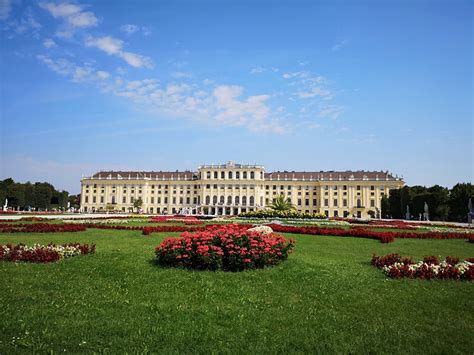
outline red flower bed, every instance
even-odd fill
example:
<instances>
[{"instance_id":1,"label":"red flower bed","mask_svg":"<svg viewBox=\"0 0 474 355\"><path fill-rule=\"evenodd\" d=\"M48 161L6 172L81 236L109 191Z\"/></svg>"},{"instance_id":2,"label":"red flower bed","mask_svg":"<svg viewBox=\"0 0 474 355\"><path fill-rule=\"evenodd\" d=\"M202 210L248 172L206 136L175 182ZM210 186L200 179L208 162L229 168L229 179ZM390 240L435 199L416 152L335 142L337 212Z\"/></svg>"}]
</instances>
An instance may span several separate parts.
<instances>
[{"instance_id":1,"label":"red flower bed","mask_svg":"<svg viewBox=\"0 0 474 355\"><path fill-rule=\"evenodd\" d=\"M437 279L457 279L474 281L474 266L473 259L469 258L462 262L458 257L448 256L445 260L440 262L436 256L425 256L422 261L416 263L410 258L403 258L398 254L389 254L384 256L372 256L371 264L376 267L384 271L390 278L404 278Z\"/></svg>"},{"instance_id":2,"label":"red flower bed","mask_svg":"<svg viewBox=\"0 0 474 355\"><path fill-rule=\"evenodd\" d=\"M58 224L38 223L33 224L20 224L0 225L0 233L50 233L73 232L78 232L86 230L86 226L79 224Z\"/></svg>"},{"instance_id":3,"label":"red flower bed","mask_svg":"<svg viewBox=\"0 0 474 355\"><path fill-rule=\"evenodd\" d=\"M419 233L403 231L379 231L362 228L345 229L339 228L323 228L315 226L304 226L300 227L294 226L284 226L276 224L268 224L274 231L284 233L292 233L316 235L322 235L348 237L355 237L373 239L379 240L383 243L388 243L393 242L395 238L433 239L470 239L474 237L474 234L466 233L442 232L419 232Z\"/></svg>"},{"instance_id":4,"label":"red flower bed","mask_svg":"<svg viewBox=\"0 0 474 355\"><path fill-rule=\"evenodd\" d=\"M149 235L154 232L175 232L196 231L200 231L205 229L205 227L190 227L174 225L169 225L171 226L158 226L146 227L142 227L142 234L145 235Z\"/></svg>"},{"instance_id":5,"label":"red flower bed","mask_svg":"<svg viewBox=\"0 0 474 355\"><path fill-rule=\"evenodd\" d=\"M0 260L7 261L17 262L21 261L37 263L46 263L58 261L64 258L71 257L78 255L82 255L95 253L95 244L91 244L69 243L61 245L49 244L45 246L37 244L31 247L29 247L22 243L16 245L9 244L5 245L0 245Z\"/></svg>"},{"instance_id":6,"label":"red flower bed","mask_svg":"<svg viewBox=\"0 0 474 355\"><path fill-rule=\"evenodd\" d=\"M292 251L295 241L290 239L289 241L279 235L248 231L248 226L238 225L214 225L203 231L193 233L187 232L182 233L180 238L167 238L155 250L157 263L165 267L190 268L188 269L209 270L240 271L248 269L254 269L277 264L286 259Z\"/></svg>"}]
</instances>

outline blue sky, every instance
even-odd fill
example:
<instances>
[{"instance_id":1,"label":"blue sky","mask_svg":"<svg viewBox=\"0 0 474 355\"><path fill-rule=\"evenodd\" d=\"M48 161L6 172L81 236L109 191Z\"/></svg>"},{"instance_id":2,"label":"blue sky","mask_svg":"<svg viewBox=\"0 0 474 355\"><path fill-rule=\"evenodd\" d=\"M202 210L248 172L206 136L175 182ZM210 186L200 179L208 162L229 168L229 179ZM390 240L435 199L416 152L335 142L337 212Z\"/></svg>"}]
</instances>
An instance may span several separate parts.
<instances>
[{"instance_id":1,"label":"blue sky","mask_svg":"<svg viewBox=\"0 0 474 355\"><path fill-rule=\"evenodd\" d=\"M171 170L196 169L199 164L233 161L264 164L267 170L387 170L404 177L408 184L432 185L436 183L446 186L474 180L473 143L473 2L467 1L119 1L74 2L0 0L1 89L0 178L12 177L20 181L50 181L56 186L74 193L79 192L81 176L105 169Z\"/></svg>"}]
</instances>

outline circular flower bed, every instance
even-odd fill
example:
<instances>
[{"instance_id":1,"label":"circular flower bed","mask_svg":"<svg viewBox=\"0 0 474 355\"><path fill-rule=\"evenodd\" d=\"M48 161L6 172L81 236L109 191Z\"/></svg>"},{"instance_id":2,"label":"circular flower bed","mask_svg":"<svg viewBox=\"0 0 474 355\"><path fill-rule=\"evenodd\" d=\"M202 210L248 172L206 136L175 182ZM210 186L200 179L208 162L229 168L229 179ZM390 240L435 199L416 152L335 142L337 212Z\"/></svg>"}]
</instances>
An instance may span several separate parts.
<instances>
[{"instance_id":1,"label":"circular flower bed","mask_svg":"<svg viewBox=\"0 0 474 355\"><path fill-rule=\"evenodd\" d=\"M250 231L248 226L234 225L216 225L204 231L182 233L179 238L167 238L155 249L156 261L160 266L206 270L241 271L251 269L255 269L278 264L286 259L293 249L295 241L291 239L287 241L282 235L266 234L256 231Z\"/></svg>"}]
</instances>

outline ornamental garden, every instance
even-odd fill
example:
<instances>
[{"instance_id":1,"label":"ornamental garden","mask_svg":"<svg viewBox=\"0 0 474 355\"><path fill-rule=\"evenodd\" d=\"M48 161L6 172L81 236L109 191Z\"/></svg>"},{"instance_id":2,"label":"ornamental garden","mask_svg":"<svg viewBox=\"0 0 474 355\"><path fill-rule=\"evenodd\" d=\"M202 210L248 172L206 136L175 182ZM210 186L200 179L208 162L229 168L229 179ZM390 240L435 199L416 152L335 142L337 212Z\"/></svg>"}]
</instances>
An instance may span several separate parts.
<instances>
[{"instance_id":1,"label":"ornamental garden","mask_svg":"<svg viewBox=\"0 0 474 355\"><path fill-rule=\"evenodd\" d=\"M472 336L473 325L468 315L474 310L473 291L474 269L474 229L467 226L399 221L332 219L292 213L282 215L249 213L234 217L211 218L183 216L113 216L105 218L74 218L66 216L51 220L38 217L0 220L0 317L0 353L35 352L161 352L165 353L194 352L273 353L278 352L323 353L372 352L392 353L421 352L446 352L469 353L474 347Z\"/></svg>"}]
</instances>

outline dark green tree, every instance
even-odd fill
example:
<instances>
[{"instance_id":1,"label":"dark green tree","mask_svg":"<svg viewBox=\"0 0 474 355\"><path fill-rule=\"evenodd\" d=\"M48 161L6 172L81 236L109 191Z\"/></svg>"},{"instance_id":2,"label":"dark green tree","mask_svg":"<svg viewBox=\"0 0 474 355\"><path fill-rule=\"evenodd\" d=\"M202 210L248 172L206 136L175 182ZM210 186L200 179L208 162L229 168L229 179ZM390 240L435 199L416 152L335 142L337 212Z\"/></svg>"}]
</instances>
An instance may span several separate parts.
<instances>
[{"instance_id":1,"label":"dark green tree","mask_svg":"<svg viewBox=\"0 0 474 355\"><path fill-rule=\"evenodd\" d=\"M448 203L449 207L449 220L456 221L467 221L468 205L469 198L474 198L474 185L470 183L457 183L451 190Z\"/></svg>"}]
</instances>

